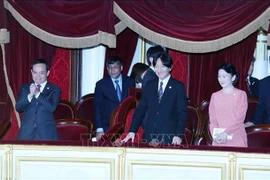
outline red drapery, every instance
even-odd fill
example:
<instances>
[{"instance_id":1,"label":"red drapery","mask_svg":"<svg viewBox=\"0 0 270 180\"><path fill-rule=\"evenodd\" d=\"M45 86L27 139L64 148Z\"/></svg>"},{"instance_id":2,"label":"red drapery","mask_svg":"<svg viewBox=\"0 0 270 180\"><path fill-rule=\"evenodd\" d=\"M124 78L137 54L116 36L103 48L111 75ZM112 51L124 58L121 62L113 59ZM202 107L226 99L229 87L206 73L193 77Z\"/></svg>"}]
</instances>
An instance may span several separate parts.
<instances>
[{"instance_id":1,"label":"red drapery","mask_svg":"<svg viewBox=\"0 0 270 180\"><path fill-rule=\"evenodd\" d=\"M178 80L184 83L185 85L186 91L188 95L188 54L183 53L171 50L170 49L170 54L173 60L172 76L173 77Z\"/></svg>"},{"instance_id":2,"label":"red drapery","mask_svg":"<svg viewBox=\"0 0 270 180\"><path fill-rule=\"evenodd\" d=\"M81 48L90 47L101 43L109 46L110 47L115 47L115 35L114 26L116 17L113 13L113 0L91 0L63 1L55 0L41 1L23 0L25 1L17 0L8 0L5 4L5 6L27 31L42 40L50 44L61 47L70 48Z\"/></svg>"},{"instance_id":3,"label":"red drapery","mask_svg":"<svg viewBox=\"0 0 270 180\"><path fill-rule=\"evenodd\" d=\"M143 0L134 1L126 0L115 0L114 7L115 14L131 29L146 39L169 48L185 52L193 52L195 53L216 51L232 45L244 39L268 21L270 16L270 1L225 1L221 0L217 1L208 0L200 1L187 1L164 0L160 1L152 0L147 1Z\"/></svg>"},{"instance_id":4,"label":"red drapery","mask_svg":"<svg viewBox=\"0 0 270 180\"><path fill-rule=\"evenodd\" d=\"M48 78L48 81L61 87L61 100L70 100L70 56L70 50L67 49L57 48L51 65L51 69L50 74Z\"/></svg>"},{"instance_id":5,"label":"red drapery","mask_svg":"<svg viewBox=\"0 0 270 180\"><path fill-rule=\"evenodd\" d=\"M107 48L106 51L106 57L105 61L110 56L120 56L123 61L123 69L122 73L126 75L127 75L128 72L135 52L138 39L138 35L132 31L128 28L127 28L117 36L117 48L113 49ZM108 75L108 73L106 68L104 68L104 76Z\"/></svg>"},{"instance_id":6,"label":"red drapery","mask_svg":"<svg viewBox=\"0 0 270 180\"><path fill-rule=\"evenodd\" d=\"M228 48L214 53L198 54L194 54L190 55L190 82L189 97L192 103L200 104L205 98L210 98L212 93L220 89L217 79L217 69L220 64L224 62L232 63L236 67L239 74L239 81L237 87L244 90L248 93L246 83L246 79L248 71L255 48L256 44L257 37L257 33L253 33L249 37L237 44Z\"/></svg>"}]
</instances>

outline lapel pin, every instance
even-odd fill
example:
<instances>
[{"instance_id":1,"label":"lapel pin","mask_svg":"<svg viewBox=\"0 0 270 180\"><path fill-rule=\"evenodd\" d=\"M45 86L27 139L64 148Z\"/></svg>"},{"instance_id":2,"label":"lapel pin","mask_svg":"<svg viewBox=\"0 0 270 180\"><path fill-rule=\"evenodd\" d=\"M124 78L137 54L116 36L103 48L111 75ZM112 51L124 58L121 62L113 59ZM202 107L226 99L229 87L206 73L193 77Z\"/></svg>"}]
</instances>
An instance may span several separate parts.
<instances>
[{"instance_id":1,"label":"lapel pin","mask_svg":"<svg viewBox=\"0 0 270 180\"><path fill-rule=\"evenodd\" d=\"M172 89L171 85L170 87L169 85L169 89Z\"/></svg>"},{"instance_id":2,"label":"lapel pin","mask_svg":"<svg viewBox=\"0 0 270 180\"><path fill-rule=\"evenodd\" d=\"M49 87L46 88L49 89Z\"/></svg>"}]
</instances>

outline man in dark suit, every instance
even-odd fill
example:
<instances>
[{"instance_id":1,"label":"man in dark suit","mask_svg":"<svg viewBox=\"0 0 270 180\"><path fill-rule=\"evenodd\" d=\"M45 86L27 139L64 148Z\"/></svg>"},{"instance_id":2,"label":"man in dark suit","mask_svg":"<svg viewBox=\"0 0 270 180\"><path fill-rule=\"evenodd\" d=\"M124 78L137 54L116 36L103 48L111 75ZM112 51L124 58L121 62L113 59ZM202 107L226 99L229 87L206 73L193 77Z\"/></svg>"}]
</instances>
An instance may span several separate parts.
<instances>
[{"instance_id":1,"label":"man in dark suit","mask_svg":"<svg viewBox=\"0 0 270 180\"><path fill-rule=\"evenodd\" d=\"M109 76L105 77L97 82L95 87L94 100L95 118L97 130L97 135L96 137L98 141L104 133L109 129L110 125L110 118L113 111L128 95L128 89L135 86L135 81L131 78L125 75L121 74L123 67L123 63L120 57L115 56L109 57L106 62L106 66Z\"/></svg>"},{"instance_id":2,"label":"man in dark suit","mask_svg":"<svg viewBox=\"0 0 270 180\"><path fill-rule=\"evenodd\" d=\"M157 55L153 62L158 79L153 80L148 83L143 90L142 97L138 105L134 114L130 130L126 138L121 141L126 142L130 139L134 140L135 133L139 130L138 129L142 124L143 119L146 112L148 113L145 124L144 129L144 140L151 143L174 144L181 144L187 119L187 97L185 91L184 84L171 77L170 73L172 66L172 60L168 53L163 52Z\"/></svg>"},{"instance_id":3,"label":"man in dark suit","mask_svg":"<svg viewBox=\"0 0 270 180\"><path fill-rule=\"evenodd\" d=\"M144 75L143 79L142 80L142 88L145 87L146 83L152 80L157 79L158 79L158 78L155 72L153 64L153 60L156 55L161 52L165 52L165 49L159 45L155 45L157 46L150 47L147 51L147 62L149 66L149 67L145 74Z\"/></svg>"},{"instance_id":4,"label":"man in dark suit","mask_svg":"<svg viewBox=\"0 0 270 180\"><path fill-rule=\"evenodd\" d=\"M270 95L269 91L270 87L270 76L267 77L259 81L259 96L258 103L256 107L255 113L253 118L253 122L255 125L260 124L270 124Z\"/></svg>"},{"instance_id":5,"label":"man in dark suit","mask_svg":"<svg viewBox=\"0 0 270 180\"><path fill-rule=\"evenodd\" d=\"M31 70L33 81L32 83L27 83L22 85L20 89L18 98L16 104L16 109L19 113L23 112L23 116L21 125L18 136L18 140L56 140L58 139L55 122L53 114L59 103L60 99L61 89L57 86L46 81L50 73L50 69L49 65L47 61L43 59L37 59L32 63Z\"/></svg>"}]
</instances>

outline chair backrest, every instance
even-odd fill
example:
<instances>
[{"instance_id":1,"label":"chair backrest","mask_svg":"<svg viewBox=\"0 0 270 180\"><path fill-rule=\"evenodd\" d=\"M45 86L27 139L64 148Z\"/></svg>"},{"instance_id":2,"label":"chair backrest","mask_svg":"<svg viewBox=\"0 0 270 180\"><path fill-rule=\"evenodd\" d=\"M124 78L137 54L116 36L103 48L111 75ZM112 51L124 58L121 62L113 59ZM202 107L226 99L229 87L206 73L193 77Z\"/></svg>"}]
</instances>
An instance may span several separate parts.
<instances>
[{"instance_id":1,"label":"chair backrest","mask_svg":"<svg viewBox=\"0 0 270 180\"><path fill-rule=\"evenodd\" d=\"M80 100L76 103L75 107L76 115L75 113L75 118L80 119L85 119L90 121L93 125L93 128L95 131L96 127L95 119L94 106L94 94L92 93L90 94L84 95L84 96L80 98Z\"/></svg>"},{"instance_id":2,"label":"chair backrest","mask_svg":"<svg viewBox=\"0 0 270 180\"><path fill-rule=\"evenodd\" d=\"M266 124L261 124L259 125L251 126L246 128L247 135L248 141L248 147L254 147L259 148L257 147L264 148L270 148L270 125Z\"/></svg>"},{"instance_id":3,"label":"chair backrest","mask_svg":"<svg viewBox=\"0 0 270 180\"><path fill-rule=\"evenodd\" d=\"M0 139L4 136L11 126L11 120L12 116L11 116L13 108L12 105L10 98L6 99L0 99Z\"/></svg>"},{"instance_id":4,"label":"chair backrest","mask_svg":"<svg viewBox=\"0 0 270 180\"><path fill-rule=\"evenodd\" d=\"M129 88L129 96L131 96L135 97L136 102L137 106L141 98L142 94L142 88Z\"/></svg>"},{"instance_id":5,"label":"chair backrest","mask_svg":"<svg viewBox=\"0 0 270 180\"><path fill-rule=\"evenodd\" d=\"M196 137L194 141L194 145L205 145L212 146L212 136L210 131L209 122L209 114L206 114L206 115L203 120L202 128L200 129L202 129L202 133L200 137Z\"/></svg>"},{"instance_id":6,"label":"chair backrest","mask_svg":"<svg viewBox=\"0 0 270 180\"><path fill-rule=\"evenodd\" d=\"M193 144L194 140L199 137L201 136L202 132L202 113L199 107L195 104L189 102L188 105L188 109L187 107L188 112L188 116L186 128L190 130L192 134L191 136L191 140L190 144Z\"/></svg>"},{"instance_id":7,"label":"chair backrest","mask_svg":"<svg viewBox=\"0 0 270 180\"><path fill-rule=\"evenodd\" d=\"M121 122L119 123L125 124L127 115L130 110L134 108L136 108L136 101L134 97L132 96L128 96L128 97L124 99L120 105L114 110L111 116L110 123L110 127L111 127L116 123Z\"/></svg>"},{"instance_id":8,"label":"chair backrest","mask_svg":"<svg viewBox=\"0 0 270 180\"><path fill-rule=\"evenodd\" d=\"M56 124L58 135L58 139L61 140L87 140L91 138L93 127L92 123L90 121L83 119L58 119L56 120Z\"/></svg>"},{"instance_id":9,"label":"chair backrest","mask_svg":"<svg viewBox=\"0 0 270 180\"><path fill-rule=\"evenodd\" d=\"M252 122L253 116L255 112L257 104L258 104L258 99L256 98L248 98L248 107L245 120L244 122L246 123L247 122Z\"/></svg>"},{"instance_id":10,"label":"chair backrest","mask_svg":"<svg viewBox=\"0 0 270 180\"><path fill-rule=\"evenodd\" d=\"M208 116L209 109L210 99L208 98L204 100L203 100L200 105L201 113L202 111L202 116L204 119L207 114Z\"/></svg>"},{"instance_id":11,"label":"chair backrest","mask_svg":"<svg viewBox=\"0 0 270 180\"><path fill-rule=\"evenodd\" d=\"M74 108L75 109L74 105L70 102L66 100L61 100L59 104L54 113L54 117L55 121L57 119L74 119L75 117L75 112Z\"/></svg>"}]
</instances>

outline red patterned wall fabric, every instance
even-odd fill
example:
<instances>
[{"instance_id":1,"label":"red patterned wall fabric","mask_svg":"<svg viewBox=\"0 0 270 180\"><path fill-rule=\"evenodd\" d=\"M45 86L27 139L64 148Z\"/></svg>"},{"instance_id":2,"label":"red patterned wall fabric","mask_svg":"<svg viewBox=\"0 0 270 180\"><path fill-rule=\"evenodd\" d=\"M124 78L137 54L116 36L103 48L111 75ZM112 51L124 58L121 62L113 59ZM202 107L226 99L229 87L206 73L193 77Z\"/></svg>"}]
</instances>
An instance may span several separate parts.
<instances>
[{"instance_id":1,"label":"red patterned wall fabric","mask_svg":"<svg viewBox=\"0 0 270 180\"><path fill-rule=\"evenodd\" d=\"M170 52L169 52L173 60L173 62L172 77L173 77L178 80L184 83L185 84L186 92L188 93L188 60L188 56L187 54L176 51L171 50Z\"/></svg>"},{"instance_id":2,"label":"red patterned wall fabric","mask_svg":"<svg viewBox=\"0 0 270 180\"><path fill-rule=\"evenodd\" d=\"M48 78L48 81L57 85L60 86L61 90L61 100L70 100L70 95L69 97L70 89L70 50L69 50L58 48L57 47L55 56L52 62L50 70L50 74Z\"/></svg>"}]
</instances>

